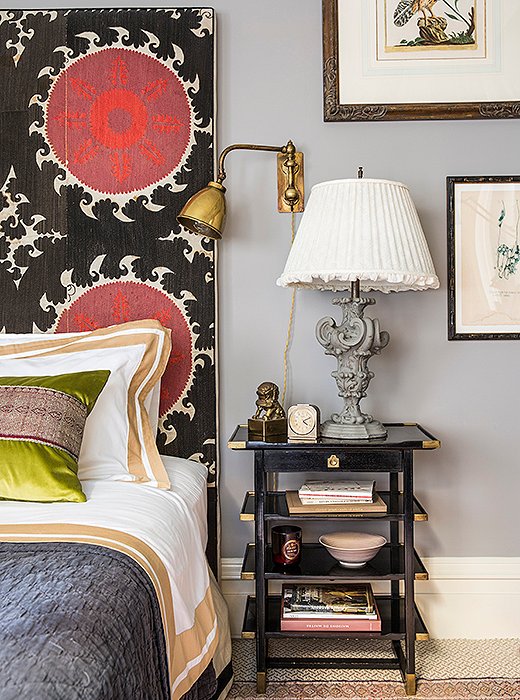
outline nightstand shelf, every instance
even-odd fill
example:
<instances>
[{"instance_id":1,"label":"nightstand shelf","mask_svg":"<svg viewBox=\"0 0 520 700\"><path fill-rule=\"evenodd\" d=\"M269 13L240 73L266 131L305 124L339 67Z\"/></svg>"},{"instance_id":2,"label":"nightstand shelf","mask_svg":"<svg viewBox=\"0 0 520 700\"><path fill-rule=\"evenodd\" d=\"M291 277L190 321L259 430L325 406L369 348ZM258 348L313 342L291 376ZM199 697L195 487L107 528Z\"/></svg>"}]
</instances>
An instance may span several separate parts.
<instances>
[{"instance_id":1,"label":"nightstand shelf","mask_svg":"<svg viewBox=\"0 0 520 700\"><path fill-rule=\"evenodd\" d=\"M350 454L354 451L369 452L377 451L414 450L436 449L440 447L440 441L418 423L410 422L408 423L384 423L388 433L386 438L378 438L367 440L347 440L343 441L330 438L321 438L315 443L306 443L288 442L277 437L265 442L258 440L249 440L247 424L238 425L228 442L228 448L248 450L264 449L303 452L307 446L313 449L345 448ZM384 466L379 471L388 471Z\"/></svg>"},{"instance_id":2,"label":"nightstand shelf","mask_svg":"<svg viewBox=\"0 0 520 700\"><path fill-rule=\"evenodd\" d=\"M375 558L361 569L352 569L341 567L322 545L313 543L307 543L302 545L302 555L300 565L292 570L283 570L273 562L271 545L267 545L265 551L265 579L296 582L321 583L334 583L354 581L379 580L404 580L404 545L385 545ZM255 576L255 570L256 552L254 544L248 544L245 552L241 575L242 579L253 580ZM415 580L428 580L428 574L416 551L414 557Z\"/></svg>"},{"instance_id":3,"label":"nightstand shelf","mask_svg":"<svg viewBox=\"0 0 520 700\"><path fill-rule=\"evenodd\" d=\"M316 668L399 668L408 695L416 693L415 656L415 640L428 638L428 632L414 602L414 581L428 579L428 574L414 547L414 529L416 521L427 521L427 513L414 495L413 486L414 452L439 448L441 442L417 423L387 424L388 437L368 440L338 440L321 438L315 443L289 443L277 437L273 442L249 441L246 426L238 426L228 444L231 449L254 452L254 491L246 493L240 518L254 522L255 542L247 546L242 571L242 578L254 580L255 596L247 599L242 636L256 638L257 693L265 693L267 673L269 667ZM281 597L269 588L283 581L315 586L322 584L336 585L374 581L388 590L389 595L376 597L382 623L382 632L304 631L280 631ZM378 524L389 541L373 560L360 569L343 568L317 543L302 544L302 559L297 569L284 571L273 564L269 529L278 522L287 523L334 522L334 529L348 529L349 523L367 520ZM384 490L377 491L387 506L387 513L339 513L289 514L285 491L267 491L270 475L284 473L311 473L314 479L326 480L337 475L343 478L377 478L378 484L384 479ZM344 639L347 648L349 639L378 639L389 640L392 658L295 658L273 657L269 652L268 640L275 637L315 637Z\"/></svg>"},{"instance_id":4,"label":"nightstand shelf","mask_svg":"<svg viewBox=\"0 0 520 700\"><path fill-rule=\"evenodd\" d=\"M402 597L394 601L394 607L392 610L392 598L388 596L376 596L376 602L382 619L382 632L376 632L294 632L280 631L280 624L281 596L269 596L267 603L265 637L297 637L362 639L373 638L393 640L401 640L405 638L406 632L404 598ZM247 600L242 633L242 638L254 638L256 634L256 600L254 596L249 596ZM429 635L418 609L414 606L415 616L415 636L417 640L429 640Z\"/></svg>"},{"instance_id":5,"label":"nightstand shelf","mask_svg":"<svg viewBox=\"0 0 520 700\"><path fill-rule=\"evenodd\" d=\"M360 520L404 521L404 514L403 493L398 493L396 501L396 509L392 510L389 491L378 491L379 495L387 506L387 513L372 513L368 512L354 513L290 515L287 504L285 492L267 492L265 502L265 519L281 521L295 519L306 521L329 520ZM255 513L255 496L253 490L246 493L240 514L240 519L246 521L254 521ZM414 521L428 521L428 513L414 496Z\"/></svg>"}]
</instances>

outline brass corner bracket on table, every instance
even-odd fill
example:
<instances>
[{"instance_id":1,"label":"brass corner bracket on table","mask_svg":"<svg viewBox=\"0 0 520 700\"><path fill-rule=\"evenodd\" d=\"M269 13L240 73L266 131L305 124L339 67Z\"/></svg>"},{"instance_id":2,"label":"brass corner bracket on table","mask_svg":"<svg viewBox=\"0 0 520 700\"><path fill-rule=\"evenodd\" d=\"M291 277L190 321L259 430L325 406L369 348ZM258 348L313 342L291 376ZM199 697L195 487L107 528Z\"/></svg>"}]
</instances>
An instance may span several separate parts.
<instances>
[{"instance_id":1,"label":"brass corner bracket on table","mask_svg":"<svg viewBox=\"0 0 520 700\"><path fill-rule=\"evenodd\" d=\"M437 449L441 447L441 441L436 439L432 439L430 440L426 440L422 442L422 449ZM403 422L402 425L412 427L420 427L417 422Z\"/></svg>"},{"instance_id":2,"label":"brass corner bracket on table","mask_svg":"<svg viewBox=\"0 0 520 700\"><path fill-rule=\"evenodd\" d=\"M250 522L255 520L255 513L253 512L249 513L241 512L238 518L242 521L248 521ZM246 495L254 497L254 491L248 491Z\"/></svg>"},{"instance_id":3,"label":"brass corner bracket on table","mask_svg":"<svg viewBox=\"0 0 520 700\"><path fill-rule=\"evenodd\" d=\"M227 445L229 449L245 449L246 447L246 442L244 441L235 441L231 440L229 441L228 441ZM247 428L247 424L240 424L239 428Z\"/></svg>"},{"instance_id":4,"label":"brass corner bracket on table","mask_svg":"<svg viewBox=\"0 0 520 700\"><path fill-rule=\"evenodd\" d=\"M441 447L441 441L436 439L432 440L427 440L422 442L423 449L437 449Z\"/></svg>"}]
</instances>

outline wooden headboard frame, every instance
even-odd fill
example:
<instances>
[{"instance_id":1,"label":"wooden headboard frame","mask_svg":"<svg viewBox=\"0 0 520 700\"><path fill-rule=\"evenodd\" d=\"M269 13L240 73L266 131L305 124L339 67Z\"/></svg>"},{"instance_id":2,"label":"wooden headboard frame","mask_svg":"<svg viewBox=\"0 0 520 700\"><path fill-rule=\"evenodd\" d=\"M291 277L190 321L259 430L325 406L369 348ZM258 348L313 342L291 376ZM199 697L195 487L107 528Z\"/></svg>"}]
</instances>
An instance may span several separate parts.
<instances>
[{"instance_id":1,"label":"wooden headboard frame","mask_svg":"<svg viewBox=\"0 0 520 700\"><path fill-rule=\"evenodd\" d=\"M158 443L161 453L195 459L208 466L208 558L216 574L218 566L218 484L215 367L215 264L213 243L182 230L175 219L185 201L213 178L214 148L215 43L213 10L207 8L121 9L0 11L0 48L4 56L0 69L0 261L1 327L10 332L61 332L66 318L67 330L83 330L153 316L172 329L173 354L162 384L160 425Z\"/></svg>"}]
</instances>

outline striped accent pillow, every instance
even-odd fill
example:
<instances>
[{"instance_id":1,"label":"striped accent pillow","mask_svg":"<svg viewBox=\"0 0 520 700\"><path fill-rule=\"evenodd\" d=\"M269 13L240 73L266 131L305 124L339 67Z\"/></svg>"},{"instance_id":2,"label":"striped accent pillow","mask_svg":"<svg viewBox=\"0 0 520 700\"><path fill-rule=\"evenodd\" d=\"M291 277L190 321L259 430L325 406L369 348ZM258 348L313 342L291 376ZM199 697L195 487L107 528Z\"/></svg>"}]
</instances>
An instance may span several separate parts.
<instances>
[{"instance_id":1,"label":"striped accent pillow","mask_svg":"<svg viewBox=\"0 0 520 700\"><path fill-rule=\"evenodd\" d=\"M46 502L63 501L84 502L86 498L77 475L78 460L87 417L92 410L110 375L108 370L93 371L50 376L30 376L0 377L0 499Z\"/></svg>"}]
</instances>

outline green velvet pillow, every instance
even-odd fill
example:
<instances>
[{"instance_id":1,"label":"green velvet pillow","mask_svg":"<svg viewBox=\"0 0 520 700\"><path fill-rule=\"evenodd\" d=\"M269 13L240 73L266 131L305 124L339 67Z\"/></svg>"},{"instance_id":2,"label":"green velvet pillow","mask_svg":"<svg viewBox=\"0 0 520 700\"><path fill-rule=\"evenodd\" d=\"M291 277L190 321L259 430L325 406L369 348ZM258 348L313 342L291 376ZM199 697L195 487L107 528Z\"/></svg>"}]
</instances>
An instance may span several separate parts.
<instances>
[{"instance_id":1,"label":"green velvet pillow","mask_svg":"<svg viewBox=\"0 0 520 700\"><path fill-rule=\"evenodd\" d=\"M77 463L86 420L110 375L110 370L96 370L52 376L26 377L0 377L0 499L45 502L65 501L82 502L86 501L77 473Z\"/></svg>"}]
</instances>

